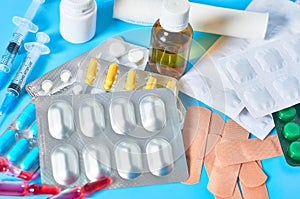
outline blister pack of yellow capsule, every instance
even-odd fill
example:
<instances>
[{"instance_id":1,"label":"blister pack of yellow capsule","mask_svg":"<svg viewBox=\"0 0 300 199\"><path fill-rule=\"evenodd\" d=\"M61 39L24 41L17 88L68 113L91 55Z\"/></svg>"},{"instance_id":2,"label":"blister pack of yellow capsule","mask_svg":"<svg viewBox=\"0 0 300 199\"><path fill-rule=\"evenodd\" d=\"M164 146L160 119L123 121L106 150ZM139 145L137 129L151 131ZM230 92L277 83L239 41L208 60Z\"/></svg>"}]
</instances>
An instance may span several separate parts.
<instances>
[{"instance_id":1,"label":"blister pack of yellow capsule","mask_svg":"<svg viewBox=\"0 0 300 199\"><path fill-rule=\"evenodd\" d=\"M148 58L148 49L143 47L126 42L120 36L111 38L89 51L65 63L41 77L30 83L26 87L27 92L34 97L60 94L64 94L72 88L74 88L74 92L79 94L83 92L86 85L95 87L95 82L107 71L101 71L100 68L106 68L100 66L100 63L96 60L102 60L119 65L125 66L127 72L130 68L144 70L146 66ZM122 71L121 67L110 69L116 71ZM109 87L113 85L108 85L105 90L110 90ZM113 79L110 80L114 83Z\"/></svg>"},{"instance_id":2,"label":"blister pack of yellow capsule","mask_svg":"<svg viewBox=\"0 0 300 199\"><path fill-rule=\"evenodd\" d=\"M121 77L115 87L117 87L115 89L119 91L140 90L144 89L145 90L149 90L157 88L168 88L174 91L175 96L179 95L178 94L178 80L174 78L154 73L146 71L131 69L126 74Z\"/></svg>"},{"instance_id":3,"label":"blister pack of yellow capsule","mask_svg":"<svg viewBox=\"0 0 300 199\"><path fill-rule=\"evenodd\" d=\"M127 67L127 66L116 63L117 62L107 61L102 59L90 58L90 59L83 62L81 67L78 71L77 76L77 82L82 84L84 88L82 89L84 94L86 90L89 90L89 87L98 88L93 90L99 90L99 92L109 92L115 90L115 86L121 77L125 75L131 68ZM82 92L80 93L73 92L73 94L81 94Z\"/></svg>"},{"instance_id":4,"label":"blister pack of yellow capsule","mask_svg":"<svg viewBox=\"0 0 300 199\"><path fill-rule=\"evenodd\" d=\"M79 69L77 76L77 80L74 84L64 91L64 94L76 95L83 94L97 94L106 92L119 91L146 90L150 90L158 88L167 88L171 89L176 97L178 96L178 81L174 78L146 71L135 69L133 69L123 65L101 59L91 58L89 61L83 62L82 66L86 66ZM177 98L177 106L179 114L180 124L183 126L184 119L186 110L185 109L179 98Z\"/></svg>"}]
</instances>

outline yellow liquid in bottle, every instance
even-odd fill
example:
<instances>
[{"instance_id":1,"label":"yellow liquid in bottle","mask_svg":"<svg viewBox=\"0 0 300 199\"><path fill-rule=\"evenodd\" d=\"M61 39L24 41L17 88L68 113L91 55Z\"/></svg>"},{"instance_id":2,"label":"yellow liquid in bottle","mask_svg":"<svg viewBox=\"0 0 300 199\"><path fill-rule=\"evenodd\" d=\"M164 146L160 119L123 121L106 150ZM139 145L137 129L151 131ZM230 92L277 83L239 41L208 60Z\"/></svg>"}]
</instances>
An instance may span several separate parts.
<instances>
[{"instance_id":1,"label":"yellow liquid in bottle","mask_svg":"<svg viewBox=\"0 0 300 199\"><path fill-rule=\"evenodd\" d=\"M179 78L184 72L186 68L188 61L193 32L191 26L189 25L183 30L179 32L170 32L163 29L158 20L154 25L152 29L152 35L149 54L149 65L151 71L176 78Z\"/></svg>"}]
</instances>

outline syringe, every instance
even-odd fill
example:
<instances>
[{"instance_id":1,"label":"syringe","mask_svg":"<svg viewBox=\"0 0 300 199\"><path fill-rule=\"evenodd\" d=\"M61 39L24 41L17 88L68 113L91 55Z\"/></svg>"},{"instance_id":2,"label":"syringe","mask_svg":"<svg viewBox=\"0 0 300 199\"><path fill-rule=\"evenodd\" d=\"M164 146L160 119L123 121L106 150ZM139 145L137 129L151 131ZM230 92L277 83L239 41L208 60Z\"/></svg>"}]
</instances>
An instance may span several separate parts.
<instances>
[{"instance_id":1,"label":"syringe","mask_svg":"<svg viewBox=\"0 0 300 199\"><path fill-rule=\"evenodd\" d=\"M6 93L5 98L0 108L0 117L8 113L11 107L13 107L17 98L19 97L20 93L26 82L28 76L35 63L36 63L41 54L48 54L50 53L50 49L46 46L45 47L44 43L48 43L50 40L49 36L45 33L41 32L38 33L37 34L37 42L35 42L25 43L25 48L28 52L21 65L16 75L9 86Z\"/></svg>"},{"instance_id":2,"label":"syringe","mask_svg":"<svg viewBox=\"0 0 300 199\"><path fill-rule=\"evenodd\" d=\"M31 22L35 15L40 5L46 1L44 0L33 0L26 13L24 17L20 17L14 16L12 20L15 25L18 26L17 30L14 32L11 40L7 47L6 51L2 58L0 62L0 89L4 87L8 81L9 73L11 69L12 65L19 50L22 42L23 40L26 36L28 32L32 32L36 33L38 31L38 27L34 24Z\"/></svg>"}]
</instances>

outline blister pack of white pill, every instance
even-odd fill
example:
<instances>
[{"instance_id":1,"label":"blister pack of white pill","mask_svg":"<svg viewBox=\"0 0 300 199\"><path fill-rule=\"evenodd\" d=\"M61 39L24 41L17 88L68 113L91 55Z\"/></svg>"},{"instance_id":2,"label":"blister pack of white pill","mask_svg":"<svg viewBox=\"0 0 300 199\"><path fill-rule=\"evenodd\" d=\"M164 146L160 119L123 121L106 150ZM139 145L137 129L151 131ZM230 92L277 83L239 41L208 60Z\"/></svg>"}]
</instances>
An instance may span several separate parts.
<instances>
[{"instance_id":1,"label":"blister pack of white pill","mask_svg":"<svg viewBox=\"0 0 300 199\"><path fill-rule=\"evenodd\" d=\"M148 57L148 51L146 48L129 43L125 41L120 37L115 37L109 39L103 43L91 50L69 61L32 82L27 85L26 88L27 92L32 96L52 95L56 93L64 93L65 89L69 89L69 87L73 87L75 82L85 82L89 85L93 84L94 82L90 80L86 81L80 74L95 76L89 78L97 78L98 72L100 65L96 64L90 67L89 64L91 59L100 60L104 60L115 63L119 65L125 66L126 70L128 70L133 67L141 70L145 69ZM122 48L122 52L118 52L120 51L117 47ZM121 66L118 70L122 70ZM86 69L86 71L82 70Z\"/></svg>"},{"instance_id":2,"label":"blister pack of white pill","mask_svg":"<svg viewBox=\"0 0 300 199\"><path fill-rule=\"evenodd\" d=\"M250 132L258 138L262 140L267 136L274 127L275 126L272 115L270 114L262 117L256 118L253 117L245 107L238 115L237 117L233 118L232 119L248 131Z\"/></svg>"},{"instance_id":3,"label":"blister pack of white pill","mask_svg":"<svg viewBox=\"0 0 300 199\"><path fill-rule=\"evenodd\" d=\"M259 118L254 118L244 106L240 99L237 95L230 82L222 72L218 70L216 64L210 58L206 58L197 63L196 67L191 69L187 74L180 79L180 90L189 95L216 109L224 113L235 121L247 130L260 139L264 139L274 127L274 123L271 115L264 116ZM207 89L206 92L203 92L202 86L204 84ZM193 82L197 82L197 84L192 84Z\"/></svg>"},{"instance_id":4,"label":"blister pack of white pill","mask_svg":"<svg viewBox=\"0 0 300 199\"><path fill-rule=\"evenodd\" d=\"M198 61L190 71L179 80L180 90L189 95L218 110L224 113L233 118L237 116L241 111L244 107L241 101L236 94L230 82L220 74L216 67L214 63L211 58L206 58L206 59ZM191 85L192 82L197 84Z\"/></svg>"},{"instance_id":5,"label":"blister pack of white pill","mask_svg":"<svg viewBox=\"0 0 300 199\"><path fill-rule=\"evenodd\" d=\"M171 90L163 89L110 92L93 95L64 95L45 97L39 97L35 100L37 111L37 120L40 134L39 138L41 177L43 183L67 187L71 187L99 179L104 175L112 177L114 182L109 188L135 186L184 181L188 176L185 153L177 111L176 98Z\"/></svg>"},{"instance_id":6,"label":"blister pack of white pill","mask_svg":"<svg viewBox=\"0 0 300 199\"><path fill-rule=\"evenodd\" d=\"M283 41L283 38L290 38L299 33L300 30L299 25L300 21L299 20L300 11L298 5L286 0L253 0L246 9L250 11L263 12L269 12L269 21L268 28L265 40L249 40L223 36L215 42L215 43L198 63L180 79L180 91L181 91L191 96L224 113L235 120L246 129L261 139L267 136L270 131L274 126L274 122L267 119L273 116L270 115L265 115L259 118L254 118L248 111L232 85L226 74L218 63L223 59L234 54L242 53L251 48L254 48L258 46L269 45L270 42ZM228 87L229 89L238 100L242 102L243 106L232 112L225 108L228 100L224 97L219 99L223 99L224 103L219 107L217 102L213 104L215 97L211 97L212 101L206 100L205 96L200 86L194 86L199 84L199 81L201 86L204 82L211 87L222 92L218 96L226 96L224 88ZM205 70L210 71L206 68L212 68L213 75L217 76L217 78L203 75ZM299 48L295 43L293 44L289 43L291 56L296 53L292 49ZM236 114L238 109L243 110L237 114ZM251 121L250 124L244 121ZM220 83L221 79L224 80L221 84Z\"/></svg>"},{"instance_id":7,"label":"blister pack of white pill","mask_svg":"<svg viewBox=\"0 0 300 199\"><path fill-rule=\"evenodd\" d=\"M234 87L239 97L248 109L252 116L257 117L262 117L287 107L291 106L300 102L300 70L298 66L300 65L300 35L293 37L289 37L279 41L278 40L259 47L248 49L240 53L220 59L218 63Z\"/></svg>"}]
</instances>

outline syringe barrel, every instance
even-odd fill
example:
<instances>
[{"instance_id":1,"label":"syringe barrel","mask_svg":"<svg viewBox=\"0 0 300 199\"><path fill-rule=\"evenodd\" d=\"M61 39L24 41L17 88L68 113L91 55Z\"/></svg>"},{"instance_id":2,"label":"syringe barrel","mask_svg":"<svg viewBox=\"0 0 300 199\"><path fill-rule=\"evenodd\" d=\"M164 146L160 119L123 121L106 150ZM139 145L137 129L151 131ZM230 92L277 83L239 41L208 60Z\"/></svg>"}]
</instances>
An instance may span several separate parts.
<instances>
[{"instance_id":1,"label":"syringe barrel","mask_svg":"<svg viewBox=\"0 0 300 199\"><path fill-rule=\"evenodd\" d=\"M10 90L14 90L14 91L19 93L24 86L29 75L34 65L38 59L40 55L39 49L33 48L24 59L18 71L8 88Z\"/></svg>"},{"instance_id":2,"label":"syringe barrel","mask_svg":"<svg viewBox=\"0 0 300 199\"><path fill-rule=\"evenodd\" d=\"M24 37L24 35L18 33L14 33L12 38L8 46L7 47L5 54L2 56L0 64L0 71L2 71L6 73L9 73L14 60L20 48L20 46Z\"/></svg>"}]
</instances>

